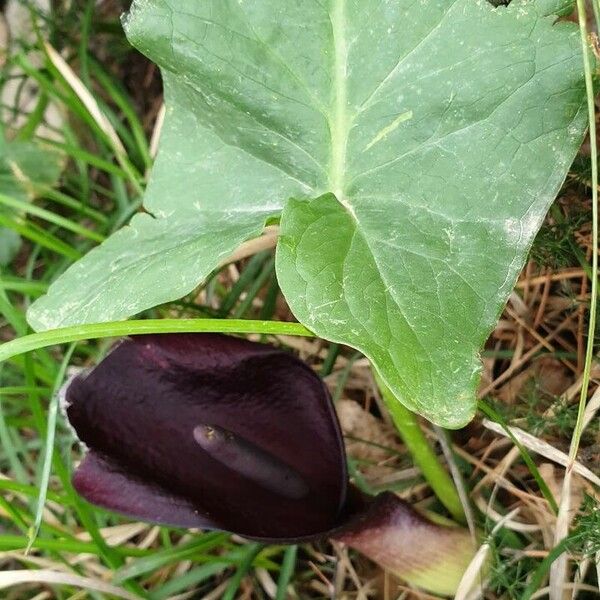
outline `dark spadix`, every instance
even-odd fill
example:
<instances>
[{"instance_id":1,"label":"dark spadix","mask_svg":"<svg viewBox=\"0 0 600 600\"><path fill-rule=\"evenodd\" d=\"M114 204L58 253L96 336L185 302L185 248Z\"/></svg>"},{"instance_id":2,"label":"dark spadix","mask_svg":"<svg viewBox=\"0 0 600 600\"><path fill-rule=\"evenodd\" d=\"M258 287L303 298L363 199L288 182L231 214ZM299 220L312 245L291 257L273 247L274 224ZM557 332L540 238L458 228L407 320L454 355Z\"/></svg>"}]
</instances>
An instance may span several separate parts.
<instances>
[{"instance_id":1,"label":"dark spadix","mask_svg":"<svg viewBox=\"0 0 600 600\"><path fill-rule=\"evenodd\" d=\"M217 334L142 335L120 342L100 364L70 381L64 393L67 418L89 451L72 478L76 490L90 502L137 519L182 527L221 529L254 539L282 543L331 537L355 547L410 582L437 593L452 594L475 551L468 533L460 527L435 525L391 493L368 499L348 484L343 441L330 397L322 381L308 366L290 354L266 345Z\"/></svg>"}]
</instances>

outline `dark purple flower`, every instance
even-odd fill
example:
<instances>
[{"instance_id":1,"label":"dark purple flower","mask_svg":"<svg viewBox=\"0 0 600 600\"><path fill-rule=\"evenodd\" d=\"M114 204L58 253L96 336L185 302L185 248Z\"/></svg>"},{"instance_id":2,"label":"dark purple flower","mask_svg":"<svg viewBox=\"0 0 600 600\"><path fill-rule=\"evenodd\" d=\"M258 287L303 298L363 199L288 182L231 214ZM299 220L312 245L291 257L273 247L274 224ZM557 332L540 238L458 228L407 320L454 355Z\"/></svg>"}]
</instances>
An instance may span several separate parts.
<instances>
[{"instance_id":1,"label":"dark purple flower","mask_svg":"<svg viewBox=\"0 0 600 600\"><path fill-rule=\"evenodd\" d=\"M384 563L385 548L372 541L389 524L387 535L397 537L403 528L422 532L437 528L390 493L370 500L348 485L344 448L339 426L327 388L309 367L287 352L242 339L215 334L142 335L120 342L96 368L75 377L67 386L64 397L68 419L88 452L72 478L76 490L91 503L138 519L176 526L221 529L255 539L282 542L314 539L332 535L355 546L367 548L367 553ZM387 560L398 571L398 560L407 560L397 548L395 560Z\"/></svg>"}]
</instances>

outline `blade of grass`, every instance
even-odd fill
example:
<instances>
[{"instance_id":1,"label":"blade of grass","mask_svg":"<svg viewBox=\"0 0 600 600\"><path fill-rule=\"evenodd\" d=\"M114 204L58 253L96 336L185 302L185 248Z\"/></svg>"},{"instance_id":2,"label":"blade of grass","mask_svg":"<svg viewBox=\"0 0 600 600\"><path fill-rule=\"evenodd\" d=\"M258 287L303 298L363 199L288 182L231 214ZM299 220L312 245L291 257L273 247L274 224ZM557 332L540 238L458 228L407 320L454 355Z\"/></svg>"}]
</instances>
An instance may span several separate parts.
<instances>
[{"instance_id":1,"label":"blade of grass","mask_svg":"<svg viewBox=\"0 0 600 600\"><path fill-rule=\"evenodd\" d=\"M554 514L558 514L558 505L552 493L527 450L515 436L504 420L501 415L481 399L478 403L478 408L491 420L500 425L514 444L518 449L522 459L535 479L542 494L548 503Z\"/></svg>"},{"instance_id":2,"label":"blade of grass","mask_svg":"<svg viewBox=\"0 0 600 600\"><path fill-rule=\"evenodd\" d=\"M23 532L25 534L28 529L28 523L24 520L22 516L16 509L8 500L1 496L0 497L0 507L10 518L10 522Z\"/></svg>"},{"instance_id":3,"label":"blade of grass","mask_svg":"<svg viewBox=\"0 0 600 600\"><path fill-rule=\"evenodd\" d=\"M49 60L82 103L96 124L98 129L110 145L119 164L127 176L130 183L139 195L143 195L143 189L140 182L142 178L130 162L123 144L108 119L101 111L94 97L58 52L48 43L44 42L43 47Z\"/></svg>"},{"instance_id":4,"label":"blade of grass","mask_svg":"<svg viewBox=\"0 0 600 600\"><path fill-rule=\"evenodd\" d=\"M288 596L287 589L290 581L295 569L298 546L294 545L285 548L281 569L277 583L277 587L276 600L285 600Z\"/></svg>"},{"instance_id":5,"label":"blade of grass","mask_svg":"<svg viewBox=\"0 0 600 600\"><path fill-rule=\"evenodd\" d=\"M259 316L260 320L269 320L273 318L277 308L277 300L280 290L275 271L272 272L270 281Z\"/></svg>"},{"instance_id":6,"label":"blade of grass","mask_svg":"<svg viewBox=\"0 0 600 600\"><path fill-rule=\"evenodd\" d=\"M198 554L204 553L218 546L224 546L229 536L219 532L202 534L200 537L187 544L172 548L168 548L164 551L160 552L155 552L151 555L137 560L126 565L114 573L113 581L119 584L129 579L160 569L166 565L182 561Z\"/></svg>"},{"instance_id":7,"label":"blade of grass","mask_svg":"<svg viewBox=\"0 0 600 600\"><path fill-rule=\"evenodd\" d=\"M80 215L91 219L100 224L106 224L110 221L103 213L96 209L90 207L84 203L62 192L43 186L34 186L34 190L37 195L51 201L74 210Z\"/></svg>"},{"instance_id":8,"label":"blade of grass","mask_svg":"<svg viewBox=\"0 0 600 600\"><path fill-rule=\"evenodd\" d=\"M0 589L4 589L21 584L42 583L56 585L63 585L79 587L90 592L96 591L128 600L138 600L146 595L134 594L121 589L100 580L67 573L61 573L50 569L30 570L25 569L0 572Z\"/></svg>"},{"instance_id":9,"label":"blade of grass","mask_svg":"<svg viewBox=\"0 0 600 600\"><path fill-rule=\"evenodd\" d=\"M16 140L28 140L32 138L36 130L43 120L46 109L48 105L48 98L47 94L41 93L34 108L30 113L26 115L27 120L18 132L15 137Z\"/></svg>"},{"instance_id":10,"label":"blade of grass","mask_svg":"<svg viewBox=\"0 0 600 600\"><path fill-rule=\"evenodd\" d=\"M551 549L547 556L542 561L531 578L520 599L521 600L530 600L533 595L541 586L551 566L554 562L568 547L568 538L564 538L558 545Z\"/></svg>"},{"instance_id":11,"label":"blade of grass","mask_svg":"<svg viewBox=\"0 0 600 600\"><path fill-rule=\"evenodd\" d=\"M39 393L47 393L51 391L50 388L36 386L32 388L25 386L6 386L1 388L0 389L0 396L22 395L28 393L33 390Z\"/></svg>"},{"instance_id":12,"label":"blade of grass","mask_svg":"<svg viewBox=\"0 0 600 600\"><path fill-rule=\"evenodd\" d=\"M98 548L94 542L90 542L64 538L57 539L43 538L40 537L35 540L32 546L34 548L47 551L68 552L78 554L82 553L87 554L98 555ZM25 535L21 536L6 534L0 534L0 551L23 550L27 547L28 541ZM146 550L133 547L116 547L112 549L117 554L124 557L141 557L146 556L152 552L151 550Z\"/></svg>"},{"instance_id":13,"label":"blade of grass","mask_svg":"<svg viewBox=\"0 0 600 600\"><path fill-rule=\"evenodd\" d=\"M569 454L570 463L569 470L571 470L577 454L582 432L592 364L596 326L598 285L598 157L596 131L595 102L593 84L593 74L588 43L585 0L577 0L577 9L579 20L584 68L589 122L589 131L592 172L592 278L587 341L582 384L579 401L577 419L571 443Z\"/></svg>"},{"instance_id":14,"label":"blade of grass","mask_svg":"<svg viewBox=\"0 0 600 600\"><path fill-rule=\"evenodd\" d=\"M43 517L43 512L47 496L52 463L52 458L54 454L54 447L58 409L59 391L65 376L66 371L72 355L75 348L75 344L71 344L65 353L57 374L48 410L46 439L44 452L42 474L40 483L37 508L34 522L28 533L28 544L25 552L29 553L38 534Z\"/></svg>"},{"instance_id":15,"label":"blade of grass","mask_svg":"<svg viewBox=\"0 0 600 600\"><path fill-rule=\"evenodd\" d=\"M37 296L46 292L48 288L48 284L40 281L30 281L30 280L13 277L5 277L0 280L0 288L6 291L12 291L19 292L23 294L31 296L32 295Z\"/></svg>"},{"instance_id":16,"label":"blade of grass","mask_svg":"<svg viewBox=\"0 0 600 600\"><path fill-rule=\"evenodd\" d=\"M321 377L325 377L329 375L332 371L336 360L341 348L340 344L334 343L330 343L325 359L321 368Z\"/></svg>"},{"instance_id":17,"label":"blade of grass","mask_svg":"<svg viewBox=\"0 0 600 600\"><path fill-rule=\"evenodd\" d=\"M341 396L343 392L351 371L355 362L363 356L360 352L354 352L349 358L347 363L339 375L337 379L336 386L334 392L332 396L334 403L337 403Z\"/></svg>"},{"instance_id":18,"label":"blade of grass","mask_svg":"<svg viewBox=\"0 0 600 600\"><path fill-rule=\"evenodd\" d=\"M231 579L229 584L223 595L222 600L235 600L239 588L244 577L250 569L254 560L262 549L262 545L257 543L253 543L246 546L244 554L235 573Z\"/></svg>"},{"instance_id":19,"label":"blade of grass","mask_svg":"<svg viewBox=\"0 0 600 600\"><path fill-rule=\"evenodd\" d=\"M226 569L229 564L222 560L214 560L216 561L191 569L181 576L172 578L166 582L163 586L156 590L150 591L149 598L152 600L168 600L179 592L193 587L217 575Z\"/></svg>"},{"instance_id":20,"label":"blade of grass","mask_svg":"<svg viewBox=\"0 0 600 600\"><path fill-rule=\"evenodd\" d=\"M233 309L239 298L244 291L249 286L261 269L268 257L268 252L264 251L253 256L249 261L237 280L233 285L230 290L221 303L220 310L220 314L227 315Z\"/></svg>"},{"instance_id":21,"label":"blade of grass","mask_svg":"<svg viewBox=\"0 0 600 600\"><path fill-rule=\"evenodd\" d=\"M0 213L0 225L6 227L15 231L24 237L46 248L71 259L76 261L82 255L76 250L47 231L45 231L30 222L20 222L10 218L6 214Z\"/></svg>"},{"instance_id":22,"label":"blade of grass","mask_svg":"<svg viewBox=\"0 0 600 600\"><path fill-rule=\"evenodd\" d=\"M27 482L28 477L27 473L22 464L16 452L11 438L11 434L6 422L3 403L0 396L0 444L13 474L21 483Z\"/></svg>"},{"instance_id":23,"label":"blade of grass","mask_svg":"<svg viewBox=\"0 0 600 600\"><path fill-rule=\"evenodd\" d=\"M596 329L598 262L598 166L595 103L593 84L593 77L587 28L587 10L585 0L576 0L585 79L592 176L592 265L591 292L586 349L576 424L572 435L569 452L569 459L561 491L560 503L554 537L555 549L560 548L562 542L568 538L572 475L584 427L584 419L590 380ZM567 579L567 557L562 550L550 568L550 600L560 600L563 596L563 586Z\"/></svg>"},{"instance_id":24,"label":"blade of grass","mask_svg":"<svg viewBox=\"0 0 600 600\"><path fill-rule=\"evenodd\" d=\"M17 355L53 345L83 340L134 335L164 333L182 333L203 332L241 334L253 333L271 335L290 335L311 337L315 335L299 323L271 321L223 319L149 319L100 323L67 327L26 335L0 345L0 362Z\"/></svg>"},{"instance_id":25,"label":"blade of grass","mask_svg":"<svg viewBox=\"0 0 600 600\"><path fill-rule=\"evenodd\" d=\"M91 128L97 140L107 147L109 147L104 134L80 100L70 87L65 87L63 78L51 62L47 60L46 69L40 69L33 65L23 53L15 57L14 62L26 75L37 83L40 88L44 92L57 103L61 105L70 113L77 116Z\"/></svg>"},{"instance_id":26,"label":"blade of grass","mask_svg":"<svg viewBox=\"0 0 600 600\"><path fill-rule=\"evenodd\" d=\"M84 162L84 163L102 170L107 173L117 175L122 178L126 177L126 173L118 166L96 155L91 153L80 147L67 143L62 143L51 140L46 140L48 144L62 151L74 159Z\"/></svg>"},{"instance_id":27,"label":"blade of grass","mask_svg":"<svg viewBox=\"0 0 600 600\"><path fill-rule=\"evenodd\" d=\"M272 256L267 260L258 276L254 280L248 289L246 296L240 303L238 307L233 312L233 318L240 318L246 315L252 307L252 303L259 292L272 274L274 268L275 258Z\"/></svg>"},{"instance_id":28,"label":"blade of grass","mask_svg":"<svg viewBox=\"0 0 600 600\"><path fill-rule=\"evenodd\" d=\"M0 478L0 490L4 490L14 492L32 497L36 497L38 494L38 488L33 485L22 483L8 479ZM68 500L65 496L48 491L47 498L62 505L68 504Z\"/></svg>"},{"instance_id":29,"label":"blade of grass","mask_svg":"<svg viewBox=\"0 0 600 600\"><path fill-rule=\"evenodd\" d=\"M0 193L0 205L12 208L19 211L33 215L53 224L77 234L95 241L101 242L105 239L104 236L86 228L66 218L28 202L25 202Z\"/></svg>"},{"instance_id":30,"label":"blade of grass","mask_svg":"<svg viewBox=\"0 0 600 600\"><path fill-rule=\"evenodd\" d=\"M80 42L78 48L79 66L81 79L88 88L92 89L92 82L89 73L89 56L88 52L90 36L96 3L95 0L86 0L82 17L80 21L81 27L81 31Z\"/></svg>"},{"instance_id":31,"label":"blade of grass","mask_svg":"<svg viewBox=\"0 0 600 600\"><path fill-rule=\"evenodd\" d=\"M138 117L134 106L119 82L114 81L94 59L90 59L89 64L90 70L96 79L110 95L111 99L122 112L128 122L139 153L144 163L146 169L150 168L153 162L150 154L148 141L144 132L144 128Z\"/></svg>"}]
</instances>

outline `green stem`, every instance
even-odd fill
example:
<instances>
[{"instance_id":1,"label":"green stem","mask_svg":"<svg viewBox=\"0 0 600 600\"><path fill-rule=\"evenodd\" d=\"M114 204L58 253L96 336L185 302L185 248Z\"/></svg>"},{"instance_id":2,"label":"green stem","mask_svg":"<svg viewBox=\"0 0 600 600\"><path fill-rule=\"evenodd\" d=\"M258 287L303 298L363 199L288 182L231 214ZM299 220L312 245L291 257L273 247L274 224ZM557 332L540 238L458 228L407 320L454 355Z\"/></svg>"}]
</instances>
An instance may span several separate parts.
<instances>
[{"instance_id":1,"label":"green stem","mask_svg":"<svg viewBox=\"0 0 600 600\"><path fill-rule=\"evenodd\" d=\"M520 600L530 600L534 593L540 589L547 574L552 564L568 547L569 538L563 538L559 544L550 550L548 554L539 565L535 571L523 593Z\"/></svg>"},{"instance_id":2,"label":"green stem","mask_svg":"<svg viewBox=\"0 0 600 600\"><path fill-rule=\"evenodd\" d=\"M488 418L501 426L519 451L522 459L525 463L538 485L542 494L548 503L554 514L558 515L558 505L551 490L541 475L535 463L527 450L515 436L512 431L503 418L494 408L487 404L482 399L478 403L479 410L485 414Z\"/></svg>"},{"instance_id":3,"label":"green stem","mask_svg":"<svg viewBox=\"0 0 600 600\"><path fill-rule=\"evenodd\" d=\"M291 335L309 337L314 335L301 324L288 322L251 320L223 319L149 319L100 323L79 325L45 331L20 337L0 345L0 362L26 352L53 345L73 342L82 340L145 334L209 332L249 334L253 333L269 335Z\"/></svg>"},{"instance_id":4,"label":"green stem","mask_svg":"<svg viewBox=\"0 0 600 600\"><path fill-rule=\"evenodd\" d=\"M597 307L598 259L598 159L596 130L595 103L590 55L587 36L587 19L586 6L584 0L577 0L577 6L582 49L588 111L590 147L592 174L592 276L587 345L584 365L583 378L579 401L577 420L570 445L568 470L571 469L576 458L583 429L583 425L593 357Z\"/></svg>"},{"instance_id":5,"label":"green stem","mask_svg":"<svg viewBox=\"0 0 600 600\"><path fill-rule=\"evenodd\" d=\"M376 380L395 425L412 456L414 461L438 498L455 520L461 523L465 523L466 519L463 507L453 481L448 473L439 461L437 456L428 442L418 422L416 415L405 407L392 393L379 377L375 375Z\"/></svg>"}]
</instances>

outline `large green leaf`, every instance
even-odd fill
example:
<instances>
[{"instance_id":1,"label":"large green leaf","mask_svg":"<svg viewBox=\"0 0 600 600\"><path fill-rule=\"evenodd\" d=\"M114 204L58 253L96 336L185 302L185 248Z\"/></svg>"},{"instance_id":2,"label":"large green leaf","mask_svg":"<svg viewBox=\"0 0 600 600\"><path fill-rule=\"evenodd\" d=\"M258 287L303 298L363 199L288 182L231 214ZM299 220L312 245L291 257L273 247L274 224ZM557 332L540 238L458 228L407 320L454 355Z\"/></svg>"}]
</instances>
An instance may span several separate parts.
<instances>
[{"instance_id":1,"label":"large green leaf","mask_svg":"<svg viewBox=\"0 0 600 600\"><path fill-rule=\"evenodd\" d=\"M383 379L402 402L443 426L460 426L472 416L479 365L477 353L505 301L548 206L554 198L580 142L584 126L582 67L577 28L547 13L564 8L563 0L514 0L509 7L494 8L483 0L428 1L416 4L411 0L136 0L125 25L131 42L161 66L165 83L167 111L160 151L144 203L151 215L137 215L127 227L73 266L30 311L29 320L36 329L123 317L190 292L238 243L259 233L267 219L283 210L276 268L281 286L296 317L321 336L355 346L371 358Z\"/></svg>"},{"instance_id":2,"label":"large green leaf","mask_svg":"<svg viewBox=\"0 0 600 600\"><path fill-rule=\"evenodd\" d=\"M393 392L410 408L447 427L461 426L473 416L480 365L478 353L514 284L529 247L581 141L584 119L582 107L581 63L574 29L539 15L534 2L512 4L509 10L491 11L484 3L469 2L429 3L419 14L425 21L397 41L392 60L378 74L347 76L345 64L355 65L378 38L385 38L386 31L381 19L372 19L366 31L360 19L333 14L340 31L335 46L341 73L334 86L343 106L334 112L344 134L334 157L344 164L342 182L330 194L309 202L292 201L284 208L277 266L280 283L297 318L319 335L357 347L370 357Z\"/></svg>"}]
</instances>

